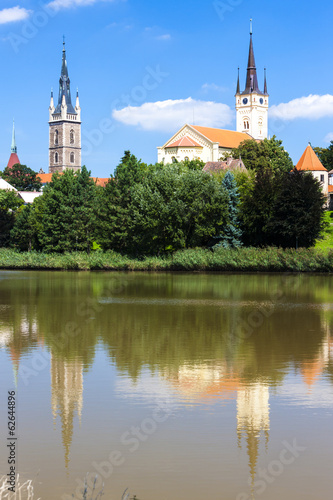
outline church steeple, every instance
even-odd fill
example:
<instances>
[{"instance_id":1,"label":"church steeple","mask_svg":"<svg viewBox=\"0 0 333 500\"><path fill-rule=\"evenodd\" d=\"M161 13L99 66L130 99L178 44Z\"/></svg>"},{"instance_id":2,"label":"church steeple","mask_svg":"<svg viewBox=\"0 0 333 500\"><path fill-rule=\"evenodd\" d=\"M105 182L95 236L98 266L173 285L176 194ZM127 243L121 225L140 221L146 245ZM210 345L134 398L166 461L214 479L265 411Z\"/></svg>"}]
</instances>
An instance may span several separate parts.
<instances>
[{"instance_id":1,"label":"church steeple","mask_svg":"<svg viewBox=\"0 0 333 500\"><path fill-rule=\"evenodd\" d=\"M51 96L49 110L49 173L57 172L61 172L67 169L78 171L81 169L81 111L78 94L76 96L75 109L72 103L70 85L70 80L68 72L66 53L65 37L63 41L61 71L59 83L59 89L58 102L56 106L54 102L53 91L51 91Z\"/></svg>"},{"instance_id":2,"label":"church steeple","mask_svg":"<svg viewBox=\"0 0 333 500\"><path fill-rule=\"evenodd\" d=\"M17 149L15 135L15 127L14 118L13 121L13 125L12 136L11 153L17 154Z\"/></svg>"},{"instance_id":3,"label":"church steeple","mask_svg":"<svg viewBox=\"0 0 333 500\"><path fill-rule=\"evenodd\" d=\"M255 60L253 44L253 38L252 21L251 19L250 30L250 40L245 89L244 91L240 91L238 78L236 97L237 125L237 131L246 133L256 140L262 140L268 136L268 118L269 96L267 90L266 71L265 69L264 88L264 93L259 89L256 65Z\"/></svg>"},{"instance_id":4,"label":"church steeple","mask_svg":"<svg viewBox=\"0 0 333 500\"><path fill-rule=\"evenodd\" d=\"M70 85L70 81L68 73L68 69L66 55L65 38L64 36L63 40L62 61L61 74L59 82L59 91L58 104L55 113L61 113L61 106L65 103L67 106L67 112L72 114L76 114L72 104L71 97Z\"/></svg>"},{"instance_id":5,"label":"church steeple","mask_svg":"<svg viewBox=\"0 0 333 500\"><path fill-rule=\"evenodd\" d=\"M253 45L252 32L252 20L251 18L250 31L250 41L247 72L246 83L246 87L243 93L246 94L250 94L254 92L256 93L260 93L258 83L256 67L255 60Z\"/></svg>"}]
</instances>

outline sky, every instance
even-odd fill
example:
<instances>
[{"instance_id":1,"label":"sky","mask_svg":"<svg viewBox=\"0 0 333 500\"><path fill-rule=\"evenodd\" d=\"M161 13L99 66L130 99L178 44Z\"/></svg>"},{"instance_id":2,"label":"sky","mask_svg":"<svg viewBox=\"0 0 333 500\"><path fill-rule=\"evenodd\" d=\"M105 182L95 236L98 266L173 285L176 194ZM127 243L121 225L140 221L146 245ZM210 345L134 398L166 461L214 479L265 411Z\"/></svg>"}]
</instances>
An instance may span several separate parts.
<instances>
[{"instance_id":1,"label":"sky","mask_svg":"<svg viewBox=\"0 0 333 500\"><path fill-rule=\"evenodd\" d=\"M169 1L127 0L0 0L0 171L6 167L10 153L12 122L15 118L16 138L20 161L36 171L48 171L48 110L52 87L57 98L61 64L63 35L66 41L67 58L73 101L78 87L82 112L82 161L94 176L107 177L114 172L125 150L129 150L144 162L153 163L157 161L157 147L162 145L185 123L236 130L235 95L238 66L243 90L245 85L249 40L250 18L253 18L253 40L259 84L263 90L264 67L267 68L268 91L270 95L269 136L277 135L296 164L310 140L312 146L328 147L333 137L333 93L332 32L333 2L323 1L215 0Z\"/></svg>"}]
</instances>

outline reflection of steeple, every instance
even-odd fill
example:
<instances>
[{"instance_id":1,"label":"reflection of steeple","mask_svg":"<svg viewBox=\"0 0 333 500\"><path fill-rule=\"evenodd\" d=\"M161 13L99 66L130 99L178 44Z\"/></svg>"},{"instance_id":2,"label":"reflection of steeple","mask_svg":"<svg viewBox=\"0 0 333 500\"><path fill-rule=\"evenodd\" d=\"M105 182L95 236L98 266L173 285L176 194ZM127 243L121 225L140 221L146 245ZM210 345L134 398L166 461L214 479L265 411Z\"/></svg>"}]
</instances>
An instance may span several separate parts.
<instances>
[{"instance_id":1,"label":"reflection of steeple","mask_svg":"<svg viewBox=\"0 0 333 500\"><path fill-rule=\"evenodd\" d=\"M65 451L65 466L68 467L69 461L70 448L73 434L73 422L75 410L76 410L80 421L81 419L83 400L83 367L82 362L78 360L68 361L51 357L51 384L52 390L51 403L54 419L59 413L62 424L62 438Z\"/></svg>"},{"instance_id":2,"label":"reflection of steeple","mask_svg":"<svg viewBox=\"0 0 333 500\"><path fill-rule=\"evenodd\" d=\"M245 437L247 444L252 485L254 484L256 469L259 453L260 435L261 431L265 431L266 441L266 445L269 437L270 420L269 413L269 389L268 384L259 382L246 386L238 391L237 400L237 431L239 445L241 442L241 438Z\"/></svg>"}]
</instances>

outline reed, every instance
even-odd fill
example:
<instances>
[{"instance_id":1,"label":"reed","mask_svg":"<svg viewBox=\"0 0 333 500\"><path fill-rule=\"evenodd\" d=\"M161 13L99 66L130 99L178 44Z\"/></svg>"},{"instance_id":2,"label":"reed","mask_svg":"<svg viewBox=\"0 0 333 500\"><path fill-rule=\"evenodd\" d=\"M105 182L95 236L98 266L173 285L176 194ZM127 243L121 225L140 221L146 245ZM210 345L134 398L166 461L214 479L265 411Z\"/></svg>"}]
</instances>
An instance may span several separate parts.
<instances>
[{"instance_id":1,"label":"reed","mask_svg":"<svg viewBox=\"0 0 333 500\"><path fill-rule=\"evenodd\" d=\"M229 249L219 248L215 251L202 248L180 250L170 255L159 257L145 256L134 258L111 251L103 252L93 252L89 254L82 252L76 252L60 254L56 253L47 254L33 251L24 253L20 253L13 250L4 248L0 249L0 269L15 270L61 270L76 271L80 270L129 271L163 271L242 272L304 272L329 273L333 272L333 249L302 248L298 250L292 249L285 250L275 247L259 248L243 247L236 249Z\"/></svg>"}]
</instances>

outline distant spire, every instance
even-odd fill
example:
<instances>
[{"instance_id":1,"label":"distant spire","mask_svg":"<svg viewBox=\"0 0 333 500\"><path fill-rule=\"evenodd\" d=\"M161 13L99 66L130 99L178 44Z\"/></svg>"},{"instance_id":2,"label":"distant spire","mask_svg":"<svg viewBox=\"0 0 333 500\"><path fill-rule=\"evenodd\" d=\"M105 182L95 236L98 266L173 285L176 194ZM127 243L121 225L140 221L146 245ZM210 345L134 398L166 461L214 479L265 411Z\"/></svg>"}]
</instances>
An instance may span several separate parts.
<instances>
[{"instance_id":1,"label":"distant spire","mask_svg":"<svg viewBox=\"0 0 333 500\"><path fill-rule=\"evenodd\" d=\"M14 118L13 121L13 125L12 136L11 153L17 153L17 149L15 135L15 127Z\"/></svg>"},{"instance_id":2,"label":"distant spire","mask_svg":"<svg viewBox=\"0 0 333 500\"><path fill-rule=\"evenodd\" d=\"M251 36L253 32L252 19L250 19L250 34Z\"/></svg>"},{"instance_id":3,"label":"distant spire","mask_svg":"<svg viewBox=\"0 0 333 500\"><path fill-rule=\"evenodd\" d=\"M240 85L239 72L240 68L238 66L238 77L237 82L236 95L239 94L240 94Z\"/></svg>"},{"instance_id":4,"label":"distant spire","mask_svg":"<svg viewBox=\"0 0 333 500\"><path fill-rule=\"evenodd\" d=\"M267 86L266 70L266 68L264 68L264 94L267 95L268 95Z\"/></svg>"}]
</instances>

